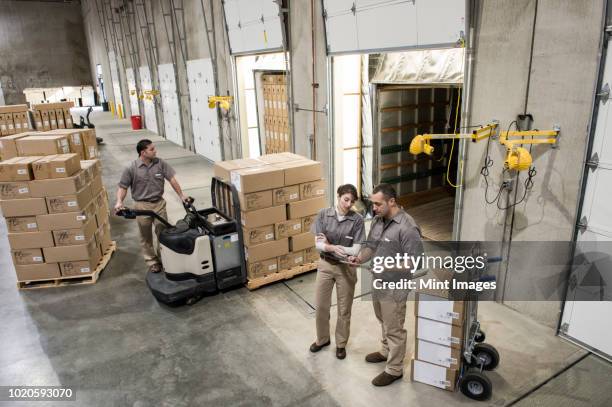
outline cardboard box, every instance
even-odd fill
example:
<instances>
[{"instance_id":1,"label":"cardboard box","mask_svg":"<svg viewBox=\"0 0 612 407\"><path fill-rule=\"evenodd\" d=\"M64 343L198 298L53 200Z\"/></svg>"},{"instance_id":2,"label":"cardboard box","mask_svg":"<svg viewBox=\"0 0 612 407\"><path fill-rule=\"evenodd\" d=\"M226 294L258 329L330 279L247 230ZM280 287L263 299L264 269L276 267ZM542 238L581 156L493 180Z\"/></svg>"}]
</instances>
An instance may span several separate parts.
<instances>
[{"instance_id":1,"label":"cardboard box","mask_svg":"<svg viewBox=\"0 0 612 407\"><path fill-rule=\"evenodd\" d=\"M266 275L272 274L278 271L278 267L277 258L271 258L273 259L264 260L257 262L247 262L247 273L249 280L257 277L262 277Z\"/></svg>"},{"instance_id":2,"label":"cardboard box","mask_svg":"<svg viewBox=\"0 0 612 407\"><path fill-rule=\"evenodd\" d=\"M85 187L87 183L86 175L82 170L76 174L70 177L45 180L35 180L29 182L30 196L39 198L67 195L76 193Z\"/></svg>"},{"instance_id":3,"label":"cardboard box","mask_svg":"<svg viewBox=\"0 0 612 407\"><path fill-rule=\"evenodd\" d=\"M0 181L4 182L27 181L33 179L33 171L32 164L42 157L35 156L37 157L16 157L0 162Z\"/></svg>"},{"instance_id":4,"label":"cardboard box","mask_svg":"<svg viewBox=\"0 0 612 407\"><path fill-rule=\"evenodd\" d=\"M9 233L33 232L38 231L38 227L35 216L28 216L26 217L12 217L6 218L6 221Z\"/></svg>"},{"instance_id":5,"label":"cardboard box","mask_svg":"<svg viewBox=\"0 0 612 407\"><path fill-rule=\"evenodd\" d=\"M226 181L230 181L230 172L236 170L246 168L259 167L265 165L263 162L253 159L248 158L246 159L241 159L216 162L214 162L214 176Z\"/></svg>"},{"instance_id":6,"label":"cardboard box","mask_svg":"<svg viewBox=\"0 0 612 407\"><path fill-rule=\"evenodd\" d=\"M21 113L22 126L22 130L25 132L31 131L33 128L30 124L30 122L29 115L27 111L25 111Z\"/></svg>"},{"instance_id":7,"label":"cardboard box","mask_svg":"<svg viewBox=\"0 0 612 407\"><path fill-rule=\"evenodd\" d=\"M63 109L55 109L55 114L57 122L57 125L58 129L66 129L64 120Z\"/></svg>"},{"instance_id":8,"label":"cardboard box","mask_svg":"<svg viewBox=\"0 0 612 407\"><path fill-rule=\"evenodd\" d=\"M28 181L20 181L16 182L0 182L0 199L4 200L21 199L26 198L30 198L31 196L29 185Z\"/></svg>"},{"instance_id":9,"label":"cardboard box","mask_svg":"<svg viewBox=\"0 0 612 407\"><path fill-rule=\"evenodd\" d=\"M98 227L100 227L106 223L108 223L110 215L110 211L108 203L105 197L105 195L103 199L104 204L100 205L96 205L97 210L96 211L95 216ZM99 200L95 202L100 202Z\"/></svg>"},{"instance_id":10,"label":"cardboard box","mask_svg":"<svg viewBox=\"0 0 612 407\"><path fill-rule=\"evenodd\" d=\"M299 185L300 191L300 199L303 200L318 197L322 197L326 195L327 182L324 180L315 181L304 183Z\"/></svg>"},{"instance_id":11,"label":"cardboard box","mask_svg":"<svg viewBox=\"0 0 612 407\"><path fill-rule=\"evenodd\" d=\"M292 202L287 205L287 215L288 219L296 219L305 217L317 214L319 210L327 206L327 201L325 197L321 197L300 201Z\"/></svg>"},{"instance_id":12,"label":"cardboard box","mask_svg":"<svg viewBox=\"0 0 612 407\"><path fill-rule=\"evenodd\" d=\"M319 260L320 258L320 253L317 251L315 247L311 247L304 250L305 263L313 263Z\"/></svg>"},{"instance_id":13,"label":"cardboard box","mask_svg":"<svg viewBox=\"0 0 612 407\"><path fill-rule=\"evenodd\" d=\"M85 160L91 160L100 158L100 155L97 143L96 134L94 129L90 129L73 129L72 131L80 135L80 139ZM67 125L68 129L72 127L71 123L69 128Z\"/></svg>"},{"instance_id":14,"label":"cardboard box","mask_svg":"<svg viewBox=\"0 0 612 407\"><path fill-rule=\"evenodd\" d=\"M64 118L65 124L67 129L73 128L73 122L72 117L70 111L70 109L66 107L63 108L64 114Z\"/></svg>"},{"instance_id":15,"label":"cardboard box","mask_svg":"<svg viewBox=\"0 0 612 407\"><path fill-rule=\"evenodd\" d=\"M315 235L309 232L298 234L290 238L290 251L299 251L307 249L315 246Z\"/></svg>"},{"instance_id":16,"label":"cardboard box","mask_svg":"<svg viewBox=\"0 0 612 407\"><path fill-rule=\"evenodd\" d=\"M281 188L275 189L273 191L273 205L279 205L300 200L299 185L292 185L294 186L289 186Z\"/></svg>"},{"instance_id":17,"label":"cardboard box","mask_svg":"<svg viewBox=\"0 0 612 407\"><path fill-rule=\"evenodd\" d=\"M82 169L85 173L87 179L90 183L96 177L102 175L102 170L100 160L96 159L90 160L82 160L80 164Z\"/></svg>"},{"instance_id":18,"label":"cardboard box","mask_svg":"<svg viewBox=\"0 0 612 407\"><path fill-rule=\"evenodd\" d=\"M31 110L33 121L34 128L38 130L42 130L43 129L43 125L41 113L39 110Z\"/></svg>"},{"instance_id":19,"label":"cardboard box","mask_svg":"<svg viewBox=\"0 0 612 407\"><path fill-rule=\"evenodd\" d=\"M88 184L80 191L74 194L72 194L46 198L47 206L49 214L76 212L84 210L90 203L93 199L90 186Z\"/></svg>"},{"instance_id":20,"label":"cardboard box","mask_svg":"<svg viewBox=\"0 0 612 407\"><path fill-rule=\"evenodd\" d=\"M21 114L16 112L12 114L12 118L15 130L15 133L20 133L26 130L22 129L22 121Z\"/></svg>"},{"instance_id":21,"label":"cardboard box","mask_svg":"<svg viewBox=\"0 0 612 407\"><path fill-rule=\"evenodd\" d=\"M293 153L287 152L271 154L262 155L256 159L266 164L275 164L294 161L308 161L309 159L305 157Z\"/></svg>"},{"instance_id":22,"label":"cardboard box","mask_svg":"<svg viewBox=\"0 0 612 407\"><path fill-rule=\"evenodd\" d=\"M415 358L422 361L454 369L459 369L461 362L461 350L454 348L429 342L418 339L415 342Z\"/></svg>"},{"instance_id":23,"label":"cardboard box","mask_svg":"<svg viewBox=\"0 0 612 407\"><path fill-rule=\"evenodd\" d=\"M255 246L245 247L245 254L248 261L252 263L272 258L273 257L279 257L289 252L288 239L284 238L286 239L277 240L260 244Z\"/></svg>"},{"instance_id":24,"label":"cardboard box","mask_svg":"<svg viewBox=\"0 0 612 407\"><path fill-rule=\"evenodd\" d=\"M95 239L94 239L87 244L81 245L62 246L56 247L48 247L43 249L43 253L46 261L55 263L86 260L100 258L100 249Z\"/></svg>"},{"instance_id":25,"label":"cardboard box","mask_svg":"<svg viewBox=\"0 0 612 407\"><path fill-rule=\"evenodd\" d=\"M270 166L282 169L284 173L284 186L300 184L320 180L322 177L322 167L320 162L309 160L299 160L282 163L274 164Z\"/></svg>"},{"instance_id":26,"label":"cardboard box","mask_svg":"<svg viewBox=\"0 0 612 407\"><path fill-rule=\"evenodd\" d=\"M8 132L7 125L4 113L0 113L0 136L8 136Z\"/></svg>"},{"instance_id":27,"label":"cardboard box","mask_svg":"<svg viewBox=\"0 0 612 407\"><path fill-rule=\"evenodd\" d=\"M4 160L20 156L17 148L17 141L22 138L32 135L40 134L36 132L28 132L12 135L8 135L0 139L0 157Z\"/></svg>"},{"instance_id":28,"label":"cardboard box","mask_svg":"<svg viewBox=\"0 0 612 407\"><path fill-rule=\"evenodd\" d=\"M457 380L457 369L451 369L422 361L413 359L411 365L411 380L417 382L426 384L449 391L455 391L455 384Z\"/></svg>"},{"instance_id":29,"label":"cardboard box","mask_svg":"<svg viewBox=\"0 0 612 407\"><path fill-rule=\"evenodd\" d=\"M465 311L465 301L455 301L446 299L423 293L416 292L415 312L415 316L419 316L425 318L450 324L463 327Z\"/></svg>"},{"instance_id":30,"label":"cardboard box","mask_svg":"<svg viewBox=\"0 0 612 407\"><path fill-rule=\"evenodd\" d=\"M16 143L18 152L20 156L42 156L60 154L66 154L70 153L69 143L66 136L58 135L32 135L17 139Z\"/></svg>"},{"instance_id":31,"label":"cardboard box","mask_svg":"<svg viewBox=\"0 0 612 407\"><path fill-rule=\"evenodd\" d=\"M0 201L0 206L5 217L14 217L33 216L45 214L47 213L47 209L45 200L41 198L24 198L26 199L6 200Z\"/></svg>"},{"instance_id":32,"label":"cardboard box","mask_svg":"<svg viewBox=\"0 0 612 407\"><path fill-rule=\"evenodd\" d=\"M14 250L10 253L12 253L13 265L21 265L40 264L44 263L43 253L41 248L35 248L33 249Z\"/></svg>"},{"instance_id":33,"label":"cardboard box","mask_svg":"<svg viewBox=\"0 0 612 407\"><path fill-rule=\"evenodd\" d=\"M77 173L81 170L79 156L76 154L71 153L69 154L62 154L46 156L41 158L34 162L32 166L35 179L39 180L63 178L69 177Z\"/></svg>"},{"instance_id":34,"label":"cardboard box","mask_svg":"<svg viewBox=\"0 0 612 407\"><path fill-rule=\"evenodd\" d=\"M305 233L306 232L311 230L311 226L316 220L317 214L313 215L310 215L302 218L302 229Z\"/></svg>"},{"instance_id":35,"label":"cardboard box","mask_svg":"<svg viewBox=\"0 0 612 407\"><path fill-rule=\"evenodd\" d=\"M240 169L231 171L230 176L231 183L236 187L237 191L244 194L270 189L279 188L284 186L283 181L283 170L270 166L264 166L262 167L257 167Z\"/></svg>"},{"instance_id":36,"label":"cardboard box","mask_svg":"<svg viewBox=\"0 0 612 407\"><path fill-rule=\"evenodd\" d=\"M95 219L92 218L84 225L80 228L74 229L56 230L52 232L54 241L56 246L62 246L79 245L88 244L93 238L94 240L98 229Z\"/></svg>"},{"instance_id":37,"label":"cardboard box","mask_svg":"<svg viewBox=\"0 0 612 407\"><path fill-rule=\"evenodd\" d=\"M416 338L442 345L458 349L461 349L463 338L463 332L462 327L452 325L419 317L416 318L416 325L415 334Z\"/></svg>"},{"instance_id":38,"label":"cardboard box","mask_svg":"<svg viewBox=\"0 0 612 407\"><path fill-rule=\"evenodd\" d=\"M92 193L95 197L98 194L100 194L104 187L101 175L98 175L93 178L91 182L91 187Z\"/></svg>"},{"instance_id":39,"label":"cardboard box","mask_svg":"<svg viewBox=\"0 0 612 407\"><path fill-rule=\"evenodd\" d=\"M49 113L48 110L41 110L41 116L43 125L42 129L45 131L47 131L51 130Z\"/></svg>"},{"instance_id":40,"label":"cardboard box","mask_svg":"<svg viewBox=\"0 0 612 407\"><path fill-rule=\"evenodd\" d=\"M302 223L300 218L295 220L290 220L278 223L275 224L275 233L276 239L284 238L296 235L302 233Z\"/></svg>"},{"instance_id":41,"label":"cardboard box","mask_svg":"<svg viewBox=\"0 0 612 407\"><path fill-rule=\"evenodd\" d=\"M78 261L63 262L59 263L60 271L62 277L80 276L92 274L96 271L98 263L100 262L101 256L100 256L86 260Z\"/></svg>"},{"instance_id":42,"label":"cardboard box","mask_svg":"<svg viewBox=\"0 0 612 407\"><path fill-rule=\"evenodd\" d=\"M45 263L41 264L33 264L25 266L20 265L16 265L15 269L17 276L17 280L21 282L27 281L31 281L53 279L60 277L60 272L59 267L57 263Z\"/></svg>"},{"instance_id":43,"label":"cardboard box","mask_svg":"<svg viewBox=\"0 0 612 407\"><path fill-rule=\"evenodd\" d=\"M103 256L112 244L112 240L110 228L110 224L111 223L107 222L98 229L96 233L96 240L100 248L102 256Z\"/></svg>"},{"instance_id":44,"label":"cardboard box","mask_svg":"<svg viewBox=\"0 0 612 407\"><path fill-rule=\"evenodd\" d=\"M13 121L12 117L12 113L5 113L4 116L4 120L6 127L6 131L7 135L13 135L15 134L15 130Z\"/></svg>"},{"instance_id":45,"label":"cardboard box","mask_svg":"<svg viewBox=\"0 0 612 407\"><path fill-rule=\"evenodd\" d=\"M30 249L50 247L54 246L53 235L49 232L39 231L37 232L13 233L9 233L8 236L9 243L12 250Z\"/></svg>"},{"instance_id":46,"label":"cardboard box","mask_svg":"<svg viewBox=\"0 0 612 407\"><path fill-rule=\"evenodd\" d=\"M243 237L244 245L248 247L267 242L275 240L274 225L268 225L255 228L243 228Z\"/></svg>"},{"instance_id":47,"label":"cardboard box","mask_svg":"<svg viewBox=\"0 0 612 407\"><path fill-rule=\"evenodd\" d=\"M285 205L281 205L247 212L241 212L241 222L243 227L248 228L256 228L285 221L286 219L286 210Z\"/></svg>"},{"instance_id":48,"label":"cardboard box","mask_svg":"<svg viewBox=\"0 0 612 407\"><path fill-rule=\"evenodd\" d=\"M57 125L57 119L56 117L55 110L49 110L48 112L49 116L50 128L53 130L58 128Z\"/></svg>"},{"instance_id":49,"label":"cardboard box","mask_svg":"<svg viewBox=\"0 0 612 407\"><path fill-rule=\"evenodd\" d=\"M272 190L267 190L245 194L240 193L239 198L242 211L249 211L273 206Z\"/></svg>"},{"instance_id":50,"label":"cardboard box","mask_svg":"<svg viewBox=\"0 0 612 407\"><path fill-rule=\"evenodd\" d=\"M84 209L86 210L75 212L40 215L37 216L37 222L40 231L52 231L70 229L78 229L83 227L91 220L95 219L96 208L93 203L93 202Z\"/></svg>"},{"instance_id":51,"label":"cardboard box","mask_svg":"<svg viewBox=\"0 0 612 407\"><path fill-rule=\"evenodd\" d=\"M278 260L279 270L286 270L304 264L304 254L303 250L298 252L292 252L279 257Z\"/></svg>"}]
</instances>

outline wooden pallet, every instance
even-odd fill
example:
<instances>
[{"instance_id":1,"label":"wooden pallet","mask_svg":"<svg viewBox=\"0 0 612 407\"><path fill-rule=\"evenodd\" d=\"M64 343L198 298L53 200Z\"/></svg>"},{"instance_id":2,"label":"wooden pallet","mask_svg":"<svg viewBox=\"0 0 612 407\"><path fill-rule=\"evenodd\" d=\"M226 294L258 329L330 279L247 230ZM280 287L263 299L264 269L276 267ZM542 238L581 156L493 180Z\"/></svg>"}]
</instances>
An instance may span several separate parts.
<instances>
[{"instance_id":1,"label":"wooden pallet","mask_svg":"<svg viewBox=\"0 0 612 407\"><path fill-rule=\"evenodd\" d=\"M314 263L309 263L289 269L282 270L262 277L258 277L253 279L249 279L247 283L247 288L250 290L254 290L261 287L278 281L290 279L297 275L305 273L317 269L317 264L313 262Z\"/></svg>"},{"instance_id":2,"label":"wooden pallet","mask_svg":"<svg viewBox=\"0 0 612 407\"><path fill-rule=\"evenodd\" d=\"M23 290L57 287L76 285L93 284L97 282L101 273L106 267L117 247L116 242L112 241L110 246L104 254L98 265L93 273L83 276L68 276L51 279L24 281L17 282L18 289Z\"/></svg>"}]
</instances>

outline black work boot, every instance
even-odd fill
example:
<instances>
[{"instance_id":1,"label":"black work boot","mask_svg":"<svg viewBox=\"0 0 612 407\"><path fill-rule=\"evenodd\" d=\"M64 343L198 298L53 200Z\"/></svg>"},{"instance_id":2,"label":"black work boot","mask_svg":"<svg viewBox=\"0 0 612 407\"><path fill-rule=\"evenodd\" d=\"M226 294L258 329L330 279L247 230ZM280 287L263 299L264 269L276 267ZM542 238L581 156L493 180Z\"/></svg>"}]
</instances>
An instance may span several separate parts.
<instances>
[{"instance_id":1,"label":"black work boot","mask_svg":"<svg viewBox=\"0 0 612 407\"><path fill-rule=\"evenodd\" d=\"M383 371L382 373L377 376L372 380L372 384L376 386L386 386L391 384L395 381L400 379L404 376L402 375L397 376L391 375Z\"/></svg>"},{"instance_id":2,"label":"black work boot","mask_svg":"<svg viewBox=\"0 0 612 407\"><path fill-rule=\"evenodd\" d=\"M337 347L336 350L336 357L341 360L346 358L346 350L345 348L341 348Z\"/></svg>"},{"instance_id":3,"label":"black work boot","mask_svg":"<svg viewBox=\"0 0 612 407\"><path fill-rule=\"evenodd\" d=\"M316 341L310 345L310 352L314 353L319 352L322 348L327 346L330 345L330 341L328 340L327 342L321 345L317 345Z\"/></svg>"},{"instance_id":4,"label":"black work boot","mask_svg":"<svg viewBox=\"0 0 612 407\"><path fill-rule=\"evenodd\" d=\"M380 352L375 352L368 354L365 358L366 362L371 363L379 363L387 361L387 357L383 356Z\"/></svg>"}]
</instances>

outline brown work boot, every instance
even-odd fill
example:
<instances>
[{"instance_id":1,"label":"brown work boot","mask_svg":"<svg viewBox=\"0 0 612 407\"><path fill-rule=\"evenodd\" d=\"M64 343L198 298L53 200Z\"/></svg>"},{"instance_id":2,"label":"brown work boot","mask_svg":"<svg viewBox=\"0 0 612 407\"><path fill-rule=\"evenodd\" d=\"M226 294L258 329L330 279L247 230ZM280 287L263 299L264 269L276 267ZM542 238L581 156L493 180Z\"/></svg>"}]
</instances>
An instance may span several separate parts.
<instances>
[{"instance_id":1,"label":"brown work boot","mask_svg":"<svg viewBox=\"0 0 612 407\"><path fill-rule=\"evenodd\" d=\"M395 381L400 379L404 376L402 375L397 376L391 375L383 371L382 373L377 376L372 380L372 384L376 386L386 386L391 384Z\"/></svg>"},{"instance_id":2,"label":"brown work boot","mask_svg":"<svg viewBox=\"0 0 612 407\"><path fill-rule=\"evenodd\" d=\"M379 363L387 361L387 357L383 356L380 352L375 352L368 354L365 358L366 362L371 363Z\"/></svg>"},{"instance_id":3,"label":"brown work boot","mask_svg":"<svg viewBox=\"0 0 612 407\"><path fill-rule=\"evenodd\" d=\"M341 360L346 358L346 350L345 348L341 348L337 347L336 350L336 357Z\"/></svg>"},{"instance_id":4,"label":"brown work boot","mask_svg":"<svg viewBox=\"0 0 612 407\"><path fill-rule=\"evenodd\" d=\"M316 341L310 345L310 352L314 353L319 352L322 348L327 346L330 345L330 341L328 340L327 342L321 345L317 345Z\"/></svg>"},{"instance_id":5,"label":"brown work boot","mask_svg":"<svg viewBox=\"0 0 612 407\"><path fill-rule=\"evenodd\" d=\"M161 264L154 264L149 267L149 271L153 273L158 273L162 271L162 267Z\"/></svg>"}]
</instances>

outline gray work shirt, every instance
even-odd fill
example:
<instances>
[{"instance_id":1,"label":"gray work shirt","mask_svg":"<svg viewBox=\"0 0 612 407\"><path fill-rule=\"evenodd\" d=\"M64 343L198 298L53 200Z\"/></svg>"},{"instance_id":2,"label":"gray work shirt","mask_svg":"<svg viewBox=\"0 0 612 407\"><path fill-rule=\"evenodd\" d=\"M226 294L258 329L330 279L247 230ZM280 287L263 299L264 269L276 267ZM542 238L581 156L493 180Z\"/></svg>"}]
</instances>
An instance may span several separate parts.
<instances>
[{"instance_id":1,"label":"gray work shirt","mask_svg":"<svg viewBox=\"0 0 612 407\"><path fill-rule=\"evenodd\" d=\"M342 221L339 221L334 207L321 209L311 227L311 232L315 234L321 233L325 235L329 243L333 245L338 245L346 247L350 247L354 244L361 244L365 236L365 231L363 217L350 209Z\"/></svg>"},{"instance_id":2,"label":"gray work shirt","mask_svg":"<svg viewBox=\"0 0 612 407\"><path fill-rule=\"evenodd\" d=\"M125 169L120 179L119 186L126 189L130 188L133 200L137 201L156 202L163 198L165 180L171 180L175 175L174 169L162 159L156 157L148 166L139 158L132 162L130 166Z\"/></svg>"},{"instance_id":3,"label":"gray work shirt","mask_svg":"<svg viewBox=\"0 0 612 407\"><path fill-rule=\"evenodd\" d=\"M375 251L374 256L394 257L398 253L402 254L406 253L410 256L421 256L424 250L421 238L421 233L420 229L411 216L406 213L402 208L393 218L388 220L377 215L372 222L369 234L365 246Z\"/></svg>"}]
</instances>

